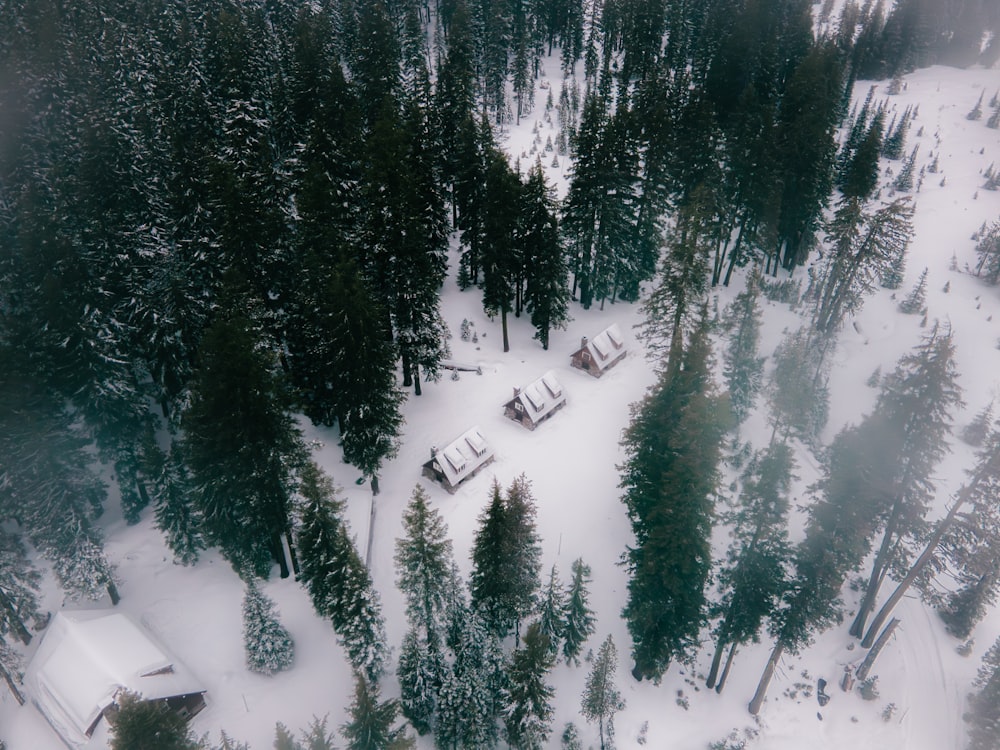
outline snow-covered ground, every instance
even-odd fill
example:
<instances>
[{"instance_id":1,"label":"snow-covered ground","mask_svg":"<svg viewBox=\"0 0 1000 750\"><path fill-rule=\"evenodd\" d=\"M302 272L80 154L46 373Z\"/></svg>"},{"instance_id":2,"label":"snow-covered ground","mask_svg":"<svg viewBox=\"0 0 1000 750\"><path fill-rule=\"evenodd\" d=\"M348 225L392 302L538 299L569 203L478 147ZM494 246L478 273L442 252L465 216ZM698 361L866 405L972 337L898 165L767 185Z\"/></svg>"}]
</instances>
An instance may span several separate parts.
<instances>
[{"instance_id":1,"label":"snow-covered ground","mask_svg":"<svg viewBox=\"0 0 1000 750\"><path fill-rule=\"evenodd\" d=\"M451 343L455 360L481 364L482 375L469 372L426 385L423 396L408 398L401 453L384 471L373 517L369 489L354 484L360 473L340 461L334 433L303 424L308 439L317 441L316 458L340 486L363 554L371 518L375 519L372 574L382 597L390 641L397 648L404 633L403 600L395 588L392 558L403 510L416 483L423 484L448 523L459 565L468 573L471 540L493 476L505 485L522 472L533 482L546 571L554 563L566 579L572 561L580 556L593 568L592 604L599 613L592 648L611 633L619 650L618 684L628 705L616 718L618 747L636 747L641 727L647 722L649 748L702 748L734 731L753 730L758 748L957 750L963 745L962 705L981 655L1000 632L1000 618L995 613L978 627L972 655L961 657L935 615L911 597L898 608L902 624L875 667L881 696L869 703L836 687L844 666L861 658L843 626L831 629L800 657L783 659L757 721L745 710L771 645L766 642L741 652L722 696L703 688L712 646L706 645L693 670L674 664L659 686L630 678L629 637L619 614L626 599L626 576L618 563L631 534L618 491L619 437L629 418L629 405L641 397L655 376L634 337L638 307L621 303L587 311L574 306L568 330L554 332L547 353L533 339L529 321L511 319L511 352L503 354L499 324L484 317L477 291L460 292L450 279L443 295L443 312L455 336ZM315 716L328 716L331 728L343 722L352 688L350 672L329 625L314 615L305 592L292 580L274 578L263 585L297 643L294 669L268 678L249 673L244 665L241 627L242 583L217 553L207 552L193 569L174 565L147 511L138 526L125 526L112 503L105 517L108 556L120 567L122 610L147 627L208 686L208 707L192 722L195 731L217 736L220 729L260 750L272 747L275 721L301 729ZM953 326L967 409L955 420L960 427L1000 391L1000 292L961 270L975 263L973 231L1000 217L1000 194L982 189L982 171L1000 158L1000 132L964 118L984 89L987 101L1000 83L997 71L932 68L908 75L904 92L888 99L894 109L920 104L905 150L919 144L918 169L939 153L940 174L927 176L916 198L915 229L900 300L927 266L929 317ZM831 418L824 440L871 407L875 391L864 384L878 365L885 372L921 338L920 317L898 315L890 292L880 289L841 335L832 376ZM441 446L476 423L496 450L496 461L452 496L420 476L431 446ZM504 418L501 405L513 391L553 369L569 397L566 407L532 433ZM20 707L0 689L0 736L11 750L60 749L61 743L32 704ZM630 356L599 380L569 367L569 356L584 335L591 336L617 322L629 338ZM587 668L558 665L550 678L556 689L553 747L565 722L576 721L586 744L597 743L597 731L577 718ZM502 137L506 148L527 170L536 122L542 145L557 125L544 122L545 89L539 89L536 109ZM971 449L958 442L939 469L939 511L971 463ZM800 320L783 305L766 304L763 349L766 354ZM742 436L763 445L769 434L761 418L750 418ZM800 490L816 476L815 460L799 451ZM553 168L548 154L541 161L563 194L569 160ZM832 702L820 709L815 698L816 679L828 679ZM466 318L474 323L479 343L460 341L459 325ZM557 101L561 79L553 63L547 80ZM55 611L63 602L49 581L46 606ZM737 292L742 279L731 289L716 289L721 307ZM382 687L386 697L396 693L391 667ZM880 717L889 702L899 707L889 722ZM99 733L90 746L105 747L106 738ZM885 85L879 83L875 99L885 97ZM960 270L948 269L954 253ZM858 83L861 98L870 84Z\"/></svg>"}]
</instances>

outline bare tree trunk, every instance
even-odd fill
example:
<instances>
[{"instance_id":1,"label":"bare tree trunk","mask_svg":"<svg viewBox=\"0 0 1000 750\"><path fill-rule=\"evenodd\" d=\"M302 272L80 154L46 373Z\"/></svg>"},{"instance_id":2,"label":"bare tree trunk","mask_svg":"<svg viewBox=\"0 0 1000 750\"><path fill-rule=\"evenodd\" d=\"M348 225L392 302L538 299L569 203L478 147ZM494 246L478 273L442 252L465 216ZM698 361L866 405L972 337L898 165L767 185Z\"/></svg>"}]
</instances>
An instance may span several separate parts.
<instances>
[{"instance_id":1,"label":"bare tree trunk","mask_svg":"<svg viewBox=\"0 0 1000 750\"><path fill-rule=\"evenodd\" d=\"M412 382L414 389L414 395L418 396L422 395L421 384L420 385L419 365L416 363L412 363Z\"/></svg>"},{"instance_id":2,"label":"bare tree trunk","mask_svg":"<svg viewBox=\"0 0 1000 750\"><path fill-rule=\"evenodd\" d=\"M14 697L18 704L23 706L25 703L25 698L19 690L13 677L1 663L0 666L0 677L2 677L6 683L11 693Z\"/></svg>"},{"instance_id":3,"label":"bare tree trunk","mask_svg":"<svg viewBox=\"0 0 1000 750\"><path fill-rule=\"evenodd\" d=\"M731 667L738 649L739 644L734 642L730 647L722 673L718 683L715 689L717 693L721 693L726 683L731 670Z\"/></svg>"},{"instance_id":4,"label":"bare tree trunk","mask_svg":"<svg viewBox=\"0 0 1000 750\"><path fill-rule=\"evenodd\" d=\"M756 691L748 707L749 712L753 715L758 715L766 696L767 691L775 669L785 649L785 644L779 640L775 645L759 681Z\"/></svg>"},{"instance_id":5,"label":"bare tree trunk","mask_svg":"<svg viewBox=\"0 0 1000 750\"><path fill-rule=\"evenodd\" d=\"M857 679L862 680L866 679L876 659L890 639L900 622L899 618L893 618L883 630L866 656L859 667L856 671L856 675Z\"/></svg>"},{"instance_id":6,"label":"bare tree trunk","mask_svg":"<svg viewBox=\"0 0 1000 750\"><path fill-rule=\"evenodd\" d=\"M289 577L290 573L281 539L281 534L276 532L271 534L271 541L272 555L275 561L279 566L280 578L284 579Z\"/></svg>"},{"instance_id":7,"label":"bare tree trunk","mask_svg":"<svg viewBox=\"0 0 1000 750\"><path fill-rule=\"evenodd\" d=\"M116 606L120 602L121 598L115 583L114 581L109 579L106 584L106 589L113 606Z\"/></svg>"},{"instance_id":8,"label":"bare tree trunk","mask_svg":"<svg viewBox=\"0 0 1000 750\"><path fill-rule=\"evenodd\" d=\"M884 531L882 540L874 562L867 587L857 614L849 630L849 634L859 638L863 636L867 618L874 609L876 598L881 584L884 579L884 573L888 563L888 555L892 540L895 535L897 523L902 502L898 497L893 506L892 513Z\"/></svg>"},{"instance_id":9,"label":"bare tree trunk","mask_svg":"<svg viewBox=\"0 0 1000 750\"><path fill-rule=\"evenodd\" d=\"M297 577L300 571L298 560L293 541L293 536L290 529L287 527L284 533L288 549L289 560L291 565L292 573Z\"/></svg>"},{"instance_id":10,"label":"bare tree trunk","mask_svg":"<svg viewBox=\"0 0 1000 750\"><path fill-rule=\"evenodd\" d=\"M717 677L721 666L722 657L726 644L721 638L717 644L711 665L709 673L706 679L706 687L710 689L715 687Z\"/></svg>"},{"instance_id":11,"label":"bare tree trunk","mask_svg":"<svg viewBox=\"0 0 1000 750\"><path fill-rule=\"evenodd\" d=\"M503 339L503 350L505 353L510 351L509 342L508 329L507 312L505 308L501 308L502 335Z\"/></svg>"}]
</instances>

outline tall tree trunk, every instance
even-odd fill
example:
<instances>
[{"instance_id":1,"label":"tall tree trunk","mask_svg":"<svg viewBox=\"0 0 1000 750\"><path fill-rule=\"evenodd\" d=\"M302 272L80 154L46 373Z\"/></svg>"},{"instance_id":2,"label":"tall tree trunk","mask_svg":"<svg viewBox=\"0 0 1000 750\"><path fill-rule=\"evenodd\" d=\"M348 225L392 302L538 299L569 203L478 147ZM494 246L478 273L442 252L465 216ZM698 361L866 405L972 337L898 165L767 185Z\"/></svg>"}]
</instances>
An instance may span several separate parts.
<instances>
[{"instance_id":1,"label":"tall tree trunk","mask_svg":"<svg viewBox=\"0 0 1000 750\"><path fill-rule=\"evenodd\" d=\"M280 578L284 579L289 577L290 573L281 539L281 534L276 532L271 535L271 543L272 555L275 561L279 566Z\"/></svg>"},{"instance_id":2,"label":"tall tree trunk","mask_svg":"<svg viewBox=\"0 0 1000 750\"><path fill-rule=\"evenodd\" d=\"M502 327L503 349L504 353L509 352L509 342L508 329L507 312L506 308L501 308L501 319Z\"/></svg>"},{"instance_id":3,"label":"tall tree trunk","mask_svg":"<svg viewBox=\"0 0 1000 750\"><path fill-rule=\"evenodd\" d=\"M883 606L872 622L862 642L862 647L871 648L877 634L895 607L909 588L932 559L939 544L947 531L953 524L958 512L981 482L989 475L992 463L997 459L995 455L978 471L971 483L961 489L953 505L944 518L940 521L921 554L913 564L906 575Z\"/></svg>"},{"instance_id":4,"label":"tall tree trunk","mask_svg":"<svg viewBox=\"0 0 1000 750\"><path fill-rule=\"evenodd\" d=\"M106 583L106 589L113 606L116 606L120 602L121 598L116 585L113 580L108 580Z\"/></svg>"},{"instance_id":5,"label":"tall tree trunk","mask_svg":"<svg viewBox=\"0 0 1000 750\"><path fill-rule=\"evenodd\" d=\"M371 481L371 487L373 496L377 496L380 491L378 478L377 474L373 474Z\"/></svg>"},{"instance_id":6,"label":"tall tree trunk","mask_svg":"<svg viewBox=\"0 0 1000 750\"><path fill-rule=\"evenodd\" d=\"M25 698L19 690L13 677L1 663L0 665L0 677L2 677L6 683L11 693L20 706L25 704Z\"/></svg>"},{"instance_id":7,"label":"tall tree trunk","mask_svg":"<svg viewBox=\"0 0 1000 750\"><path fill-rule=\"evenodd\" d=\"M286 527L284 534L288 549L289 558L291 565L292 573L297 577L300 571L300 569L293 541L293 536L291 530Z\"/></svg>"},{"instance_id":8,"label":"tall tree trunk","mask_svg":"<svg viewBox=\"0 0 1000 750\"><path fill-rule=\"evenodd\" d=\"M779 640L775 645L759 681L756 691L748 707L749 712L753 715L758 715L765 699L768 688L777 664L784 652L785 646L784 642Z\"/></svg>"},{"instance_id":9,"label":"tall tree trunk","mask_svg":"<svg viewBox=\"0 0 1000 750\"><path fill-rule=\"evenodd\" d=\"M412 373L413 371L412 381L414 389L414 396L422 396L419 366L415 361L412 365Z\"/></svg>"},{"instance_id":10,"label":"tall tree trunk","mask_svg":"<svg viewBox=\"0 0 1000 750\"><path fill-rule=\"evenodd\" d=\"M902 498L897 498L886 526L880 546L875 558L867 587L857 614L849 630L850 635L859 638L863 636L867 618L874 609L876 598L888 566L889 551L892 547L892 541L895 535L902 502Z\"/></svg>"},{"instance_id":11,"label":"tall tree trunk","mask_svg":"<svg viewBox=\"0 0 1000 750\"><path fill-rule=\"evenodd\" d=\"M402 361L403 383L402 382L403 387L411 387L413 384L413 380L411 370L411 366L409 354L404 346L401 356Z\"/></svg>"},{"instance_id":12,"label":"tall tree trunk","mask_svg":"<svg viewBox=\"0 0 1000 750\"><path fill-rule=\"evenodd\" d=\"M717 643L716 648L711 665L709 673L706 679L706 687L710 689L714 688L715 686L722 660L723 653L725 649L726 643L721 637Z\"/></svg>"},{"instance_id":13,"label":"tall tree trunk","mask_svg":"<svg viewBox=\"0 0 1000 750\"><path fill-rule=\"evenodd\" d=\"M718 683L715 688L717 693L721 693L726 683L731 670L731 667L738 649L739 644L734 642L730 647L722 673Z\"/></svg>"},{"instance_id":14,"label":"tall tree trunk","mask_svg":"<svg viewBox=\"0 0 1000 750\"><path fill-rule=\"evenodd\" d=\"M863 680L867 678L875 661L901 621L897 618L893 618L884 629L864 659L856 672L856 676L858 680Z\"/></svg>"}]
</instances>

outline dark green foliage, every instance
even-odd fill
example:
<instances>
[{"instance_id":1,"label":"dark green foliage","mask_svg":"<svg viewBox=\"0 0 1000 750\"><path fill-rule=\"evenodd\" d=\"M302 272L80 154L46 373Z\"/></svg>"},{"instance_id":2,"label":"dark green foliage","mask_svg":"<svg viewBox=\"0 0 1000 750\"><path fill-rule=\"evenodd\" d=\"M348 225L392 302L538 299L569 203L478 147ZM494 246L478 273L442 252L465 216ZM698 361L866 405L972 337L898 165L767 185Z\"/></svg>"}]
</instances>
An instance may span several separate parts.
<instances>
[{"instance_id":1,"label":"dark green foliage","mask_svg":"<svg viewBox=\"0 0 1000 750\"><path fill-rule=\"evenodd\" d=\"M404 638L400 652L396 675L400 686L400 710L418 733L423 735L432 730L437 703L437 696L446 666L440 653L429 648L426 642L412 627Z\"/></svg>"},{"instance_id":2,"label":"dark green foliage","mask_svg":"<svg viewBox=\"0 0 1000 750\"><path fill-rule=\"evenodd\" d=\"M110 750L196 750L201 747L187 727L186 719L168 707L166 700L145 701L136 693L121 691L116 698L117 710L110 731L111 737Z\"/></svg>"},{"instance_id":3,"label":"dark green foliage","mask_svg":"<svg viewBox=\"0 0 1000 750\"><path fill-rule=\"evenodd\" d=\"M551 731L554 689L544 681L548 672L553 666L555 659L547 636L542 633L538 623L531 623L525 634L522 647L514 652L511 658L505 695L504 721L507 741L510 746L519 750L543 750Z\"/></svg>"},{"instance_id":4,"label":"dark green foliage","mask_svg":"<svg viewBox=\"0 0 1000 750\"><path fill-rule=\"evenodd\" d=\"M860 309L866 297L873 291L875 280L905 252L913 233L912 220L913 208L908 198L902 198L868 213L858 200L846 199L841 202L827 228L827 238L833 247L828 259L817 275L815 296L816 300L813 324L818 331L828 334L837 330L846 316Z\"/></svg>"},{"instance_id":5,"label":"dark green foliage","mask_svg":"<svg viewBox=\"0 0 1000 750\"><path fill-rule=\"evenodd\" d=\"M207 542L218 546L236 570L262 577L268 576L272 561L280 562L282 577L289 575L280 539L290 533L290 497L294 484L294 473L303 460L302 438L286 405L286 394L275 370L276 360L261 344L251 322L240 314L221 315L204 335L199 352L199 366L194 376L190 403L183 416L184 435L183 454L191 472L193 496Z\"/></svg>"},{"instance_id":6,"label":"dark green foliage","mask_svg":"<svg viewBox=\"0 0 1000 750\"><path fill-rule=\"evenodd\" d=\"M485 209L483 213L481 263L483 275L482 290L484 311L492 318L499 315L502 321L503 351L509 351L509 342L507 316L514 309L515 297L523 266L522 252L517 235L522 185L518 174L514 172L502 152L495 150L487 156L485 179Z\"/></svg>"},{"instance_id":7,"label":"dark green foliage","mask_svg":"<svg viewBox=\"0 0 1000 750\"><path fill-rule=\"evenodd\" d=\"M752 458L742 476L742 490L731 518L734 540L727 552L725 563L718 576L722 597L714 609L721 618L714 632L717 643L716 652L708 679L708 687L716 687L720 693L728 676L729 662L721 679L716 682L724 649L757 641L764 621L776 608L787 587L786 570L790 560L790 550L787 538L788 495L794 467L793 453L786 443L773 442L767 449Z\"/></svg>"},{"instance_id":8,"label":"dark green foliage","mask_svg":"<svg viewBox=\"0 0 1000 750\"><path fill-rule=\"evenodd\" d=\"M909 293L906 298L901 301L898 307L899 311L905 314L916 314L921 313L925 310L926 289L928 269L926 267L922 272L915 287Z\"/></svg>"},{"instance_id":9,"label":"dark green foliage","mask_svg":"<svg viewBox=\"0 0 1000 750\"><path fill-rule=\"evenodd\" d=\"M726 321L730 331L729 343L723 354L723 370L729 390L730 407L737 424L741 423L753 408L763 383L764 358L757 357L761 323L761 309L759 303L759 275L750 276L746 289L738 295L726 313Z\"/></svg>"},{"instance_id":10,"label":"dark green foliage","mask_svg":"<svg viewBox=\"0 0 1000 750\"><path fill-rule=\"evenodd\" d=\"M977 447L981 446L988 435L993 421L993 403L991 400L983 409L978 412L974 418L961 432L960 436L963 441L970 445Z\"/></svg>"},{"instance_id":11,"label":"dark green foliage","mask_svg":"<svg viewBox=\"0 0 1000 750\"><path fill-rule=\"evenodd\" d=\"M847 154L845 163L840 174L838 184L845 199L863 203L871 197L877 185L879 170L879 157L883 148L884 110L878 109L864 137L852 153Z\"/></svg>"},{"instance_id":12,"label":"dark green foliage","mask_svg":"<svg viewBox=\"0 0 1000 750\"><path fill-rule=\"evenodd\" d=\"M982 233L976 247L976 252L979 259L975 269L976 275L984 279L991 284L997 284L1000 280L1000 220L992 224L986 231Z\"/></svg>"},{"instance_id":13,"label":"dark green foliage","mask_svg":"<svg viewBox=\"0 0 1000 750\"><path fill-rule=\"evenodd\" d=\"M566 593L559 582L556 566L553 565L550 574L549 581L539 600L538 622L540 633L548 639L549 647L554 656L559 654L566 629Z\"/></svg>"},{"instance_id":14,"label":"dark green foliage","mask_svg":"<svg viewBox=\"0 0 1000 750\"><path fill-rule=\"evenodd\" d=\"M498 483L493 484L491 501L480 517L472 552L473 569L470 580L472 606L480 611L488 627L500 638L517 629L521 620L533 610L540 583L540 546L535 526L535 507L528 480L522 475L513 481L504 495Z\"/></svg>"},{"instance_id":15,"label":"dark green foliage","mask_svg":"<svg viewBox=\"0 0 1000 750\"><path fill-rule=\"evenodd\" d=\"M32 637L28 629L29 622L40 616L38 598L40 575L28 558L23 545L18 537L0 528L0 641L7 637L14 637L26 645L31 641Z\"/></svg>"},{"instance_id":16,"label":"dark green foliage","mask_svg":"<svg viewBox=\"0 0 1000 750\"><path fill-rule=\"evenodd\" d=\"M903 280L906 262L906 254L902 253L895 256L892 261L886 266L881 275L880 283L883 288L894 290L899 289Z\"/></svg>"},{"instance_id":17,"label":"dark green foliage","mask_svg":"<svg viewBox=\"0 0 1000 750\"><path fill-rule=\"evenodd\" d=\"M829 339L811 340L808 331L804 328L791 333L780 342L773 355L773 368L766 392L770 408L768 416L774 435L795 435L807 441L814 440L827 422L829 393L826 385L827 369L824 363L826 351L833 344Z\"/></svg>"},{"instance_id":18,"label":"dark green foliage","mask_svg":"<svg viewBox=\"0 0 1000 750\"><path fill-rule=\"evenodd\" d=\"M997 587L1000 571L994 561L986 570L976 575L966 570L962 576L963 586L950 594L939 613L949 633L959 639L968 639L975 627L989 613L997 598Z\"/></svg>"},{"instance_id":19,"label":"dark green foliage","mask_svg":"<svg viewBox=\"0 0 1000 750\"><path fill-rule=\"evenodd\" d=\"M914 148L894 182L893 186L897 191L908 192L913 189L916 158L918 150L918 146L914 146Z\"/></svg>"},{"instance_id":20,"label":"dark green foliage","mask_svg":"<svg viewBox=\"0 0 1000 750\"><path fill-rule=\"evenodd\" d=\"M299 579L308 591L317 613L330 619L354 668L371 680L376 680L381 673L386 654L386 638L378 593L374 590L369 573L355 548L346 525L341 516L340 504L334 493L332 482L315 465L308 463L303 470L300 491L303 497L297 539L301 560Z\"/></svg>"},{"instance_id":21,"label":"dark green foliage","mask_svg":"<svg viewBox=\"0 0 1000 750\"><path fill-rule=\"evenodd\" d=\"M355 677L355 687L354 698L349 710L349 720L341 726L341 731L347 743L345 747L349 750L403 750L414 746L413 741L407 737L405 727L393 727L398 713L398 703L394 700L380 702L378 686L368 681L362 674L358 673Z\"/></svg>"},{"instance_id":22,"label":"dark green foliage","mask_svg":"<svg viewBox=\"0 0 1000 750\"><path fill-rule=\"evenodd\" d=\"M523 259L525 284L524 295L524 306L531 316L531 322L536 330L535 337L544 349L548 350L550 330L564 328L570 318L568 311L567 264L560 239L551 188L547 185L541 163L535 163L521 192L518 239Z\"/></svg>"},{"instance_id":23,"label":"dark green foliage","mask_svg":"<svg viewBox=\"0 0 1000 750\"><path fill-rule=\"evenodd\" d=\"M192 565L197 562L200 550L205 548L200 528L201 520L197 510L191 500L191 478L181 454L180 444L172 443L169 454L163 458L159 472L153 475L154 515L157 526L164 535L166 543L174 554L175 560L184 565Z\"/></svg>"},{"instance_id":24,"label":"dark green foliage","mask_svg":"<svg viewBox=\"0 0 1000 750\"><path fill-rule=\"evenodd\" d=\"M572 564L572 580L567 593L562 617L563 625L562 635L563 643L562 651L567 663L572 663L579 666L579 656L586 641L593 633L595 628L595 615L588 603L589 593L587 587L590 582L590 567L579 558Z\"/></svg>"},{"instance_id":25,"label":"dark green foliage","mask_svg":"<svg viewBox=\"0 0 1000 750\"><path fill-rule=\"evenodd\" d=\"M269 675L289 668L294 660L294 644L289 633L278 621L274 602L260 591L252 579L247 585L243 603L243 636L247 667L253 672Z\"/></svg>"},{"instance_id":26,"label":"dark green foliage","mask_svg":"<svg viewBox=\"0 0 1000 750\"><path fill-rule=\"evenodd\" d=\"M614 726L613 720L616 713L624 708L625 704L615 684L614 679L617 666L617 651L610 634L598 651L587 679L581 703L581 715L589 722L598 722L601 750L613 748Z\"/></svg>"},{"instance_id":27,"label":"dark green foliage","mask_svg":"<svg viewBox=\"0 0 1000 750\"><path fill-rule=\"evenodd\" d=\"M626 455L620 486L636 540L626 553L626 564L630 575L628 602L623 612L633 639L634 677L659 680L673 658L684 658L692 653L705 616L705 588L711 564L709 537L711 532L719 446L727 425L723 401L715 394L710 373L711 360L707 310L703 310L701 323L686 348L680 365L664 371L641 403L632 406L632 421L622 437Z\"/></svg>"},{"instance_id":28,"label":"dark green foliage","mask_svg":"<svg viewBox=\"0 0 1000 750\"><path fill-rule=\"evenodd\" d=\"M974 684L978 691L969 696L967 706L968 710L963 716L968 728L968 739L967 750L996 750L1000 736L1000 638L986 653Z\"/></svg>"}]
</instances>

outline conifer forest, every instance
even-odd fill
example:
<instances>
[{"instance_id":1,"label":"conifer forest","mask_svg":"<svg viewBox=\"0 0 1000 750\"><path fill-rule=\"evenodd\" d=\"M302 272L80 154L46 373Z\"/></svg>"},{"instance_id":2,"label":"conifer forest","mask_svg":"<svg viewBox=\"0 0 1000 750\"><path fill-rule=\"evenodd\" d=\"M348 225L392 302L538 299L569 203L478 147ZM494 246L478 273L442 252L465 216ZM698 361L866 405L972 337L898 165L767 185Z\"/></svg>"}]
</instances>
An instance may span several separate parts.
<instances>
[{"instance_id":1,"label":"conifer forest","mask_svg":"<svg viewBox=\"0 0 1000 750\"><path fill-rule=\"evenodd\" d=\"M162 565L190 570L194 588L207 567L233 573L234 671L258 686L301 669L295 622L273 597L286 586L299 591L346 665L330 678L344 698L304 723L268 714L269 737L248 742L229 720L185 721L169 702L121 689L102 749L233 750L324 750L556 748L667 746L651 714L615 727L639 689L679 715L738 691L740 715L711 729L713 750L768 747L766 715L793 690L825 704L878 696L878 665L907 634L906 602L917 601L945 650L966 648L954 750L1000 749L1000 451L998 333L963 339L959 303L991 322L1000 283L1000 1L981 0L0 0L0 690L0 750L22 750L3 723L41 703L30 663L56 610L122 609L137 586L158 585L113 544L117 534L147 527L165 548ZM469 522L458 521L432 470L397 466L445 410L462 411L450 381L483 383L514 361L553 362L577 411L569 349L618 318L629 342L630 391L607 450L580 455L572 472L598 467L615 489L589 521L587 496L573 499L582 523L611 524L606 555L575 547L539 522L559 480L511 466L495 423L496 463L458 490ZM918 255L926 194L951 188L961 136L942 141L942 114L907 97L912 77L928 70L994 71L946 94L985 147L963 158L979 170L952 214L935 214L943 246ZM837 392L840 367L881 328L899 342L849 401ZM831 636L847 655L818 683L794 661ZM974 236L949 218L974 203ZM454 455L422 442L411 454L441 461ZM879 709L886 725L903 722L891 702ZM627 378L612 369L595 390Z\"/></svg>"}]
</instances>

